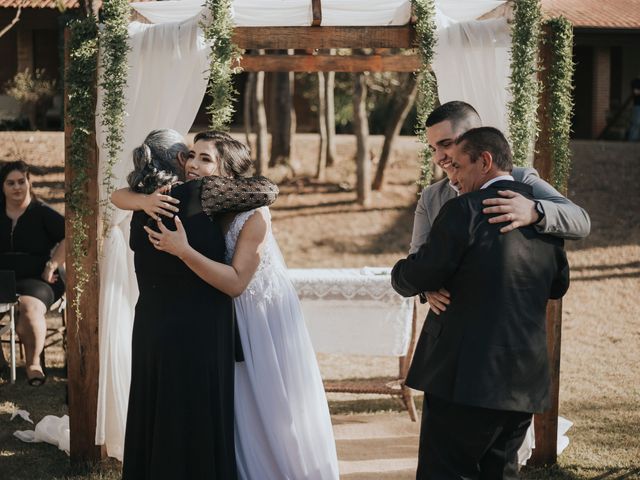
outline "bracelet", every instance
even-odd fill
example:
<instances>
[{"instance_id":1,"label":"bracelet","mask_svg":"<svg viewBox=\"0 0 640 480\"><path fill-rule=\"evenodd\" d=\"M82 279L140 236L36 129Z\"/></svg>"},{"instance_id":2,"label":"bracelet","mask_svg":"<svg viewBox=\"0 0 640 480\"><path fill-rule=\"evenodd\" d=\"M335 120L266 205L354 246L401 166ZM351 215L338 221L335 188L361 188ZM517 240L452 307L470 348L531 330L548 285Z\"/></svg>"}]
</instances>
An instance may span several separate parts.
<instances>
[{"instance_id":1,"label":"bracelet","mask_svg":"<svg viewBox=\"0 0 640 480\"><path fill-rule=\"evenodd\" d=\"M45 264L46 267L52 269L52 270L56 270L57 266L55 263L50 260L48 260Z\"/></svg>"}]
</instances>

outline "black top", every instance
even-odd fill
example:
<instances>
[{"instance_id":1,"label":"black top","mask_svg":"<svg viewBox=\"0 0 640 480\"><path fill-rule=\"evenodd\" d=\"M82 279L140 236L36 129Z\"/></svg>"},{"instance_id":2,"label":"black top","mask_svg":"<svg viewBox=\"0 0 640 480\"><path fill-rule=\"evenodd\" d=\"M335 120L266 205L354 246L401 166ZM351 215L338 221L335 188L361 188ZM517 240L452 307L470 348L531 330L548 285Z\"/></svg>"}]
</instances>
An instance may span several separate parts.
<instances>
[{"instance_id":1,"label":"black top","mask_svg":"<svg viewBox=\"0 0 640 480\"><path fill-rule=\"evenodd\" d=\"M12 220L7 216L5 204L0 202L0 270L12 270L16 272L16 278L39 278L43 271L46 263L50 258L51 251L55 245L65 238L64 217L46 204L37 199L33 199L24 212L18 219L12 232Z\"/></svg>"},{"instance_id":2,"label":"black top","mask_svg":"<svg viewBox=\"0 0 640 480\"><path fill-rule=\"evenodd\" d=\"M546 306L548 298L560 298L569 287L569 270L562 239L538 233L533 226L519 228L503 235L499 230L505 224L489 224L490 215L482 214L484 199L497 197L497 190L511 190L533 199L531 186L516 182L499 180L485 189L460 196L446 203L436 219L427 241L418 252L397 263L392 272L392 283L397 292L405 296L445 288L451 293L451 304L439 316L429 311L406 381L407 385L451 402L487 408L525 412L543 411L549 404L549 370L546 339Z\"/></svg>"},{"instance_id":3,"label":"black top","mask_svg":"<svg viewBox=\"0 0 640 480\"><path fill-rule=\"evenodd\" d=\"M142 227L157 224L143 212L134 212L131 224L130 246L134 252L134 261L139 290L133 329L131 379L124 451L123 480L236 480L233 407L234 403L235 334L232 299L202 280L177 257L155 249ZM191 181L173 188L170 194L180 200L180 217L191 246L205 256L218 262L224 262L225 240L219 224L204 211L200 202L201 182ZM165 217L164 221L171 230L175 229L175 222Z\"/></svg>"}]
</instances>

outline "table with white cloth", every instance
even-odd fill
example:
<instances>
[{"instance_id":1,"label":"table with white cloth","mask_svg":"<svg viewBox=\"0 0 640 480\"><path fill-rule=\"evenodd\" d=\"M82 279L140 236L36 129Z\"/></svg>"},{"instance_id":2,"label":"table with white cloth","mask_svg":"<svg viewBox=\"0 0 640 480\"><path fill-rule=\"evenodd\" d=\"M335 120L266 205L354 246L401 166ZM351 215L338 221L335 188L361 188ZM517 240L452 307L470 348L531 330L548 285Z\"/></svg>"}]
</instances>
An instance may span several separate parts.
<instances>
[{"instance_id":1,"label":"table with white cloth","mask_svg":"<svg viewBox=\"0 0 640 480\"><path fill-rule=\"evenodd\" d=\"M414 298L402 298L391 287L390 268L377 268L366 267L359 269L289 269L290 277L300 299L305 320L315 351L321 353L386 356L399 357L399 371L397 377L371 380L358 380L325 382L326 392L391 394L401 398L412 420L416 421L416 413L411 390L403 384L415 346L416 330L416 311Z\"/></svg>"}]
</instances>

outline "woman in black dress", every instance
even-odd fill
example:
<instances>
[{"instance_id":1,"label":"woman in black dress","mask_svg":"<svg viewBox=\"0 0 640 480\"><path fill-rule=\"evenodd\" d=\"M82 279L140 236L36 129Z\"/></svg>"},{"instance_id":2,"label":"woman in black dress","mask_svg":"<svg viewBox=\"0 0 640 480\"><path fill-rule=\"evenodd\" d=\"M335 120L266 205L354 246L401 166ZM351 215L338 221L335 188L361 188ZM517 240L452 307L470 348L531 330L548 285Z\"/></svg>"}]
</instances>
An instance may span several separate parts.
<instances>
[{"instance_id":1,"label":"woman in black dress","mask_svg":"<svg viewBox=\"0 0 640 480\"><path fill-rule=\"evenodd\" d=\"M123 480L201 480L234 480L236 476L233 413L235 334L231 298L204 282L176 257L153 248L142 227L156 224L146 213L137 210L132 217L130 244L133 252L140 295L136 306L132 345L132 373L124 451ZM212 198L212 187L207 179L188 182L172 188L171 195L180 201L180 217L194 248L209 258L223 262L225 250L224 236L210 209L203 209L201 198ZM175 155L167 152L171 146L182 140L178 133L167 129L151 132L143 145L134 151L134 169L127 181L134 192L152 193L160 187L174 182L179 168ZM174 229L173 220L164 220ZM255 208L246 204L244 209Z\"/></svg>"},{"instance_id":2,"label":"woman in black dress","mask_svg":"<svg viewBox=\"0 0 640 480\"><path fill-rule=\"evenodd\" d=\"M65 254L64 241L64 217L47 205L36 198L32 191L29 167L24 161L15 161L4 164L0 170L0 183L2 187L0 198L0 270L11 270L15 272L16 280L16 290L19 295L18 316L16 330L25 350L26 377L30 385L35 386L43 385L45 378L41 357L44 347L47 329L45 315L51 305L63 295L65 286L58 274L58 267L63 266ZM0 358L0 363L4 363L4 358Z\"/></svg>"}]
</instances>

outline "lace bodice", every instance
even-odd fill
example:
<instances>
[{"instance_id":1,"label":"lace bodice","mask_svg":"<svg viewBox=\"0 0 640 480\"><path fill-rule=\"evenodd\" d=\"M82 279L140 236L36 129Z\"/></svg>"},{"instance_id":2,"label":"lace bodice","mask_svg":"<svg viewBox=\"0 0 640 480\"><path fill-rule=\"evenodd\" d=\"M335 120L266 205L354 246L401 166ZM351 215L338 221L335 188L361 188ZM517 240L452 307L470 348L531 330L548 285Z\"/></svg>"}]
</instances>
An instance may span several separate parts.
<instances>
[{"instance_id":1,"label":"lace bodice","mask_svg":"<svg viewBox=\"0 0 640 480\"><path fill-rule=\"evenodd\" d=\"M227 264L231 264L239 236L247 220L254 214L258 212L263 214L268 226L267 236L261 256L259 265L251 281L241 296L250 295L254 297L254 301L258 303L271 301L277 293L281 293L280 282L289 282L286 268L279 249L271 230L271 217L268 207L260 208L237 214L230 226L225 236L226 249L225 260Z\"/></svg>"}]
</instances>

